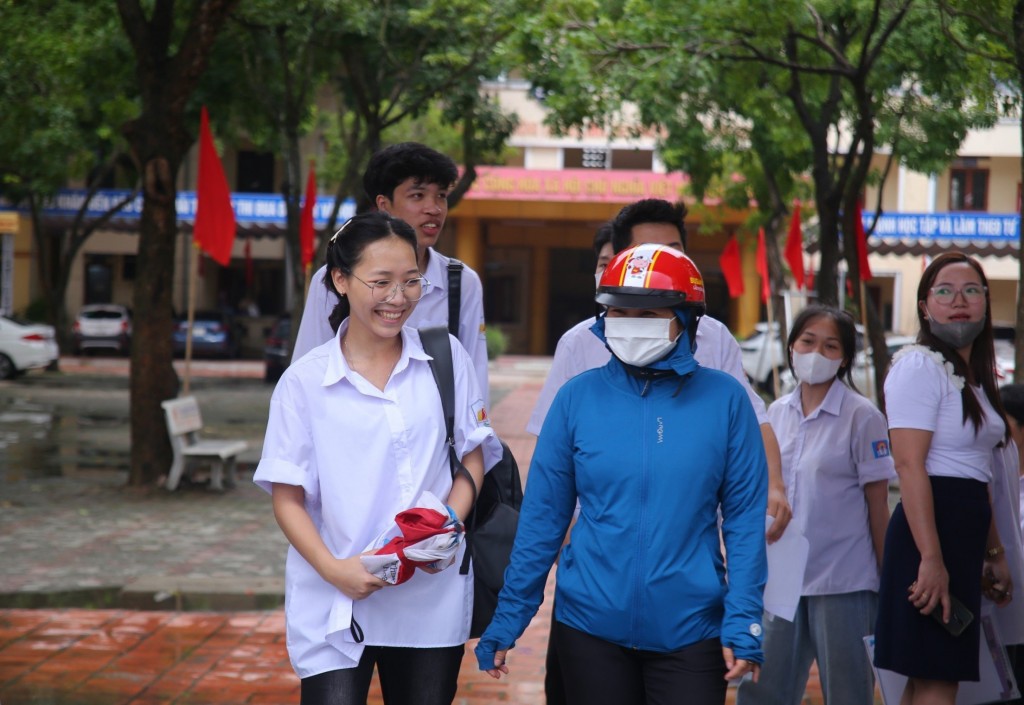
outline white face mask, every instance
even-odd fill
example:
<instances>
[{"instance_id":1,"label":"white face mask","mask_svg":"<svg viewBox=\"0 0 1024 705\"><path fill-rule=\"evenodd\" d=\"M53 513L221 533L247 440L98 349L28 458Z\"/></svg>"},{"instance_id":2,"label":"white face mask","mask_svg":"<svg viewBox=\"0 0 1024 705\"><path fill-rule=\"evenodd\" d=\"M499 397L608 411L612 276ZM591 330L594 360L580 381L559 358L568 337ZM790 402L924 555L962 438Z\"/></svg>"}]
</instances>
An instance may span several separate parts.
<instances>
[{"instance_id":1,"label":"white face mask","mask_svg":"<svg viewBox=\"0 0 1024 705\"><path fill-rule=\"evenodd\" d=\"M830 381L835 378L842 363L842 359L830 359L816 352L801 353L793 351L792 356L794 373L800 381L809 384L819 384Z\"/></svg>"},{"instance_id":2,"label":"white face mask","mask_svg":"<svg viewBox=\"0 0 1024 705\"><path fill-rule=\"evenodd\" d=\"M602 271L596 272L595 275L595 279L596 289L600 287L600 283L603 275L603 269Z\"/></svg>"},{"instance_id":3,"label":"white face mask","mask_svg":"<svg viewBox=\"0 0 1024 705\"><path fill-rule=\"evenodd\" d=\"M642 367L663 358L674 349L678 341L678 336L674 339L670 337L672 318L655 318L605 317L605 335L609 348L620 361L633 366Z\"/></svg>"}]
</instances>

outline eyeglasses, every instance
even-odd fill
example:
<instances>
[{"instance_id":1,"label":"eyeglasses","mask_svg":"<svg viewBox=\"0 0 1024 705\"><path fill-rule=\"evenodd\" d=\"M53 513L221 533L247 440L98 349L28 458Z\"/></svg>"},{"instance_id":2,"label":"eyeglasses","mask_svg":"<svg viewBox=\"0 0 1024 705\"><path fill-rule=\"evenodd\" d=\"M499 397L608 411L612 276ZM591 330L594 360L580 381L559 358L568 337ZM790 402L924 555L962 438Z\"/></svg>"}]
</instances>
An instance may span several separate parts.
<instances>
[{"instance_id":1,"label":"eyeglasses","mask_svg":"<svg viewBox=\"0 0 1024 705\"><path fill-rule=\"evenodd\" d=\"M943 305L947 305L952 304L958 293L963 295L964 300L969 303L975 303L984 300L987 291L987 287L976 284L969 284L958 290L949 285L940 285L932 287L929 290L936 303Z\"/></svg>"},{"instance_id":2,"label":"eyeglasses","mask_svg":"<svg viewBox=\"0 0 1024 705\"><path fill-rule=\"evenodd\" d=\"M376 303L386 303L392 300L400 289L407 300L411 302L415 302L421 299L429 282L423 277L412 278L403 283L394 282L390 280L380 280L372 282L367 282L352 274L353 277L368 287L371 291L371 296Z\"/></svg>"}]
</instances>

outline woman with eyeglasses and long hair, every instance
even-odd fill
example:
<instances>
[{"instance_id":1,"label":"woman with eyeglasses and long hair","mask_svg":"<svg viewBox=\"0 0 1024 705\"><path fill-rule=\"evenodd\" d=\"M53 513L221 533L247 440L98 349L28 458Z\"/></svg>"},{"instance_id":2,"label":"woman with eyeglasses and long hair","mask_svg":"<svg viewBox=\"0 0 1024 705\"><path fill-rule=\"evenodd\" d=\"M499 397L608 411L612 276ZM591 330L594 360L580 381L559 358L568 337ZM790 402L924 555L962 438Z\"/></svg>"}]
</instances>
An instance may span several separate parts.
<instances>
[{"instance_id":1,"label":"woman with eyeglasses and long hair","mask_svg":"<svg viewBox=\"0 0 1024 705\"><path fill-rule=\"evenodd\" d=\"M989 492L999 449L1009 438L997 387L988 282L978 261L961 253L952 251L935 258L924 271L917 291L919 342L898 352L884 385L892 454L900 481L901 501L893 513L886 535L875 641L875 666L909 676L901 704L955 703L960 681L979 680L980 610L983 596L1000 606L1010 602L1014 585L993 515ZM1020 536L1005 538L1020 542Z\"/></svg>"},{"instance_id":2,"label":"woman with eyeglasses and long hair","mask_svg":"<svg viewBox=\"0 0 1024 705\"><path fill-rule=\"evenodd\" d=\"M444 417L436 384L417 332L405 325L428 284L417 269L415 232L408 224L381 212L355 216L329 241L326 285L339 301L330 320L336 335L288 367L273 393L266 436L254 482L272 494L275 517L290 543L286 565L286 621L288 654L300 679L302 705L364 705L373 673L377 668L385 704L449 705L454 697L472 610L472 576L430 566L414 570L410 578L393 586L367 570L360 554L394 524L396 515L417 505L426 491L443 501L454 525L467 516L474 502L474 489L462 475L453 480L448 458ZM455 375L455 448L478 487L485 469L500 458L501 448L488 424L472 363L461 344L450 338Z\"/></svg>"}]
</instances>

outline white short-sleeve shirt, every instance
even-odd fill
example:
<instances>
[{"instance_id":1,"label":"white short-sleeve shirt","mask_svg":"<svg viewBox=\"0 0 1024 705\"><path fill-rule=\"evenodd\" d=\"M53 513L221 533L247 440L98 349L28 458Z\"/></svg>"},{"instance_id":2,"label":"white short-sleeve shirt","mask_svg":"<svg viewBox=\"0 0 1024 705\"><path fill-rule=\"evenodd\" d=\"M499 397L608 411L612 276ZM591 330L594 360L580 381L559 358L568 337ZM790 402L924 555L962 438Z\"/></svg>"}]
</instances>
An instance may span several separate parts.
<instances>
[{"instance_id":1,"label":"white short-sleeve shirt","mask_svg":"<svg viewBox=\"0 0 1024 705\"><path fill-rule=\"evenodd\" d=\"M349 368L341 352L339 337L348 326L345 320L334 338L309 352L285 371L273 394L263 452L253 480L269 493L274 482L303 487L307 511L333 555L342 559L361 553L378 534L392 526L396 514L414 505L426 490L445 501L453 484L445 442L445 428L438 390L417 334L407 327L402 330L403 353L382 392ZM287 645L294 668L301 677L357 665L363 646L355 643L348 629L329 629L333 611L351 606L352 616L362 629L365 645L435 647L463 644L467 640L472 606L472 579L458 574L458 563L434 576L418 570L408 582L381 590L355 603L327 582L291 547L286 564ZM486 419L486 412L467 354L457 340L452 339L456 410L455 441L459 457L482 444L487 469L500 459L502 449Z\"/></svg>"},{"instance_id":2,"label":"white short-sleeve shirt","mask_svg":"<svg viewBox=\"0 0 1024 705\"><path fill-rule=\"evenodd\" d=\"M890 452L885 417L872 403L837 380L833 383L820 406L805 418L801 404L801 387L775 401L768 409L768 416L780 446L783 477L793 515L792 522L809 541L809 552L804 576L803 595L828 595L878 589L879 577L869 521L864 486L871 482L894 479L896 475Z\"/></svg>"},{"instance_id":3,"label":"white short-sleeve shirt","mask_svg":"<svg viewBox=\"0 0 1024 705\"><path fill-rule=\"evenodd\" d=\"M590 329L596 323L596 318L590 318L569 329L558 342L550 371L536 403L526 428L527 432L538 435L556 394L564 383L581 372L602 366L610 360L611 354L604 344ZM694 356L700 365L728 373L743 384L756 414L760 425L768 422L764 401L751 387L742 366L742 356L738 344L726 326L717 320L705 315L700 319L697 332L697 349Z\"/></svg>"},{"instance_id":4,"label":"white short-sleeve shirt","mask_svg":"<svg viewBox=\"0 0 1024 705\"><path fill-rule=\"evenodd\" d=\"M889 429L907 428L933 432L925 464L928 475L969 478L988 483L992 477L992 451L1003 439L1006 427L980 386L971 388L984 413L984 420L977 436L970 420L964 422L961 392L954 383L950 374L932 354L916 347L899 352L884 383Z\"/></svg>"},{"instance_id":5,"label":"white short-sleeve shirt","mask_svg":"<svg viewBox=\"0 0 1024 705\"><path fill-rule=\"evenodd\" d=\"M458 337L472 361L484 401L489 404L488 365L481 279L475 271L464 265L461 280L461 301ZM326 264L312 276L292 356L294 362L315 347L334 337L329 324L329 317L337 302L336 297L328 291L323 282L326 272ZM425 275L429 285L405 325L414 328L431 325L448 325L448 280L447 265L451 259L430 248Z\"/></svg>"}]
</instances>

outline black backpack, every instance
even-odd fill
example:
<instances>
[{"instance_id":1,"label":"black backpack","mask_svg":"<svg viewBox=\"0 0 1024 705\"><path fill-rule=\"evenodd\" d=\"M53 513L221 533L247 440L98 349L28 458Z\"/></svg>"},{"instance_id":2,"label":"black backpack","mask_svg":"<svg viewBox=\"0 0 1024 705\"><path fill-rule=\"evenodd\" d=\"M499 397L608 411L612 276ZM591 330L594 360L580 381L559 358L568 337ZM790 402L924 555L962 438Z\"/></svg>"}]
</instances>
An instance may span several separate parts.
<instances>
[{"instance_id":1,"label":"black backpack","mask_svg":"<svg viewBox=\"0 0 1024 705\"><path fill-rule=\"evenodd\" d=\"M460 574L467 575L471 558L474 571L474 603L470 638L478 638L490 622L497 604L497 597L503 585L505 568L508 564L516 531L523 494L518 466L506 443L502 442L503 455L500 461L485 474L481 489L476 487L469 473L456 455L454 445L454 374L448 329L440 326L419 328L422 345L432 359L430 365L438 387L444 412L449 458L453 479L459 474L469 479L477 496L474 510L465 522L467 529L467 547L460 569Z\"/></svg>"}]
</instances>

